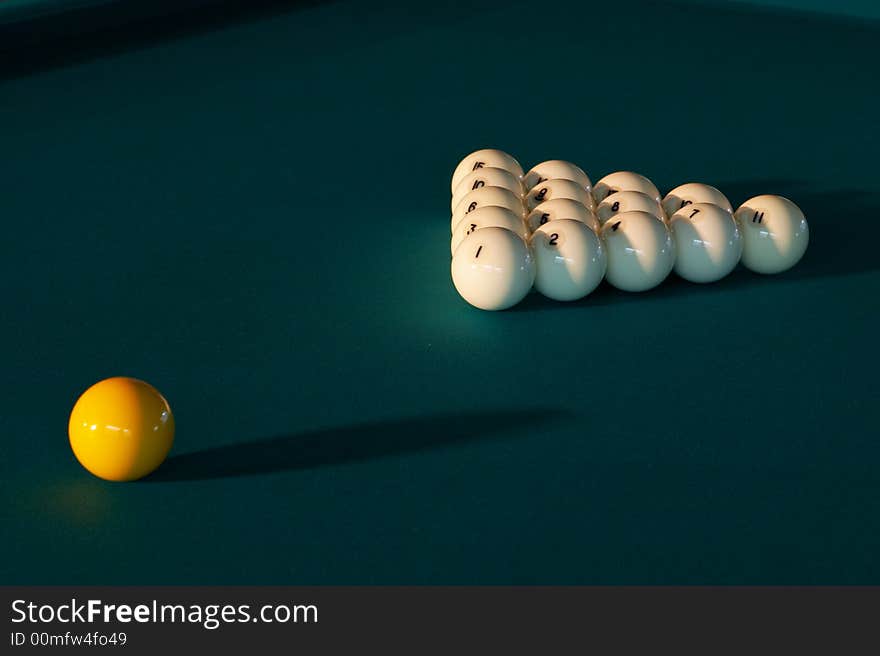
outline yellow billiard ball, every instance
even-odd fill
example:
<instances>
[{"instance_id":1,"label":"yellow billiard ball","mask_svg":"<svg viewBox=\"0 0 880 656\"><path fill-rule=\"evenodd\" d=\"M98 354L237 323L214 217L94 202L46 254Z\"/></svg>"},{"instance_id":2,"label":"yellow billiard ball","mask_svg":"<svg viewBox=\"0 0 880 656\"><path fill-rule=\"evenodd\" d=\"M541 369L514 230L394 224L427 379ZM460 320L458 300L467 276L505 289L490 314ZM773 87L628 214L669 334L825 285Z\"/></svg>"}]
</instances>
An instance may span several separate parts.
<instances>
[{"instance_id":1,"label":"yellow billiard ball","mask_svg":"<svg viewBox=\"0 0 880 656\"><path fill-rule=\"evenodd\" d=\"M168 402L155 388L143 381L126 377L115 377L100 381L85 391L76 402L70 416L68 429L71 448L81 465L97 477L112 481L133 481L148 475L161 465L173 445L175 428L174 419Z\"/></svg>"}]
</instances>

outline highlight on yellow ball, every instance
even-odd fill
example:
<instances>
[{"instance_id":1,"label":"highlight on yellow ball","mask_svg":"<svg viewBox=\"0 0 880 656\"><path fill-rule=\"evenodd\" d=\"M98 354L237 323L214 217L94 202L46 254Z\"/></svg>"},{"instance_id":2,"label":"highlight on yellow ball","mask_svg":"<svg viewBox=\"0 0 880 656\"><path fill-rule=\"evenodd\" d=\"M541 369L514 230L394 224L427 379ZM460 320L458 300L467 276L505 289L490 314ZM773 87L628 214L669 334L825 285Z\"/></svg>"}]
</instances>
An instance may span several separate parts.
<instances>
[{"instance_id":1,"label":"highlight on yellow ball","mask_svg":"<svg viewBox=\"0 0 880 656\"><path fill-rule=\"evenodd\" d=\"M112 377L94 384L79 397L71 412L68 429L71 449L82 466L96 476L109 481L132 481L145 477L161 465L172 447L175 429L174 419L169 404L159 391L144 381L127 377Z\"/></svg>"}]
</instances>

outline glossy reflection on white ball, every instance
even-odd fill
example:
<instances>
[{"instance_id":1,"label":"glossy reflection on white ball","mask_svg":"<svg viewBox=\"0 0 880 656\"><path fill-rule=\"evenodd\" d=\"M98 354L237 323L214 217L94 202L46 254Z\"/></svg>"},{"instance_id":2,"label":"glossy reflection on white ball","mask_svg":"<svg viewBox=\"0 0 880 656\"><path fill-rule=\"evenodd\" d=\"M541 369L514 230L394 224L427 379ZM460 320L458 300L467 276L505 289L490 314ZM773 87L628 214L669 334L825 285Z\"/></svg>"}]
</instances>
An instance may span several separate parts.
<instances>
[{"instance_id":1,"label":"glossy reflection on white ball","mask_svg":"<svg viewBox=\"0 0 880 656\"><path fill-rule=\"evenodd\" d=\"M792 267L803 257L809 242L809 227L802 211L789 199L774 195L761 195L748 200L736 210L735 217L743 234L743 245L742 262L745 267L754 272L765 274L780 273Z\"/></svg>"},{"instance_id":2,"label":"glossy reflection on white ball","mask_svg":"<svg viewBox=\"0 0 880 656\"><path fill-rule=\"evenodd\" d=\"M708 203L718 206L732 215L733 209L728 199L721 191L714 187L703 183L686 183L671 190L662 200L663 209L667 217L671 217L677 211L688 205L698 203Z\"/></svg>"},{"instance_id":3,"label":"glossy reflection on white ball","mask_svg":"<svg viewBox=\"0 0 880 656\"><path fill-rule=\"evenodd\" d=\"M533 167L526 173L523 179L525 190L529 191L537 185L550 179L564 179L576 182L588 192L592 191L592 184L587 174L579 167L573 163L562 160L548 160Z\"/></svg>"},{"instance_id":4,"label":"glossy reflection on white ball","mask_svg":"<svg viewBox=\"0 0 880 656\"><path fill-rule=\"evenodd\" d=\"M681 277L691 282L702 283L714 282L728 275L738 265L742 252L742 237L738 226L732 215L719 206L709 203L693 203L681 208L670 217L669 226L675 246L675 259L674 270Z\"/></svg>"},{"instance_id":5,"label":"glossy reflection on white ball","mask_svg":"<svg viewBox=\"0 0 880 656\"><path fill-rule=\"evenodd\" d=\"M488 227L477 230L465 238L455 251L451 266L452 279L458 293L470 304L483 310L504 310L520 302L531 290L535 276L535 268L533 256L527 244L515 232L499 227Z\"/></svg>"},{"instance_id":6,"label":"glossy reflection on white ball","mask_svg":"<svg viewBox=\"0 0 880 656\"><path fill-rule=\"evenodd\" d=\"M563 198L556 198L542 203L529 213L526 218L527 227L533 232L546 223L561 219L574 219L582 222L598 233L600 226L595 214L579 201Z\"/></svg>"},{"instance_id":7,"label":"glossy reflection on white ball","mask_svg":"<svg viewBox=\"0 0 880 656\"><path fill-rule=\"evenodd\" d=\"M483 187L469 193L463 197L454 210L451 217L451 232L454 232L459 222L469 213L481 207L490 206L496 206L503 207L524 218L524 207L522 198L509 190L499 187Z\"/></svg>"},{"instance_id":8,"label":"glossy reflection on white ball","mask_svg":"<svg viewBox=\"0 0 880 656\"><path fill-rule=\"evenodd\" d=\"M570 301L582 298L591 293L600 283L606 271L606 259L604 246L597 233L580 221L572 219L559 219L540 226L532 236L530 241L535 260L536 274L534 285L537 291L549 298L560 301Z\"/></svg>"},{"instance_id":9,"label":"glossy reflection on white ball","mask_svg":"<svg viewBox=\"0 0 880 656\"><path fill-rule=\"evenodd\" d=\"M519 179L523 178L523 169L514 157L503 151L495 149L482 149L473 152L461 160L454 171L451 182L451 191L453 192L464 177L476 170L483 167L492 167L505 169Z\"/></svg>"},{"instance_id":10,"label":"glossy reflection on white ball","mask_svg":"<svg viewBox=\"0 0 880 656\"><path fill-rule=\"evenodd\" d=\"M563 198L577 201L591 209L594 205L592 195L580 185L574 181L563 179L552 179L543 182L529 190L524 198L527 211L531 212L540 204L552 199Z\"/></svg>"},{"instance_id":11,"label":"glossy reflection on white ball","mask_svg":"<svg viewBox=\"0 0 880 656\"><path fill-rule=\"evenodd\" d=\"M618 214L602 226L602 235L606 247L607 263L606 280L615 287L622 290L636 292L648 290L660 284L669 274L673 267L675 254L671 236L665 223L650 213L637 211Z\"/></svg>"},{"instance_id":12,"label":"glossy reflection on white ball","mask_svg":"<svg viewBox=\"0 0 880 656\"><path fill-rule=\"evenodd\" d=\"M661 197L657 188L648 178L637 173L626 171L620 171L606 175L594 185L593 193L597 204L613 193L623 191L639 191L660 202Z\"/></svg>"},{"instance_id":13,"label":"glossy reflection on white ball","mask_svg":"<svg viewBox=\"0 0 880 656\"><path fill-rule=\"evenodd\" d=\"M530 234L521 216L503 207L485 206L466 214L466 220L460 221L451 239L451 250L453 254L462 241L476 230L489 227L501 227L512 231L525 240Z\"/></svg>"},{"instance_id":14,"label":"glossy reflection on white ball","mask_svg":"<svg viewBox=\"0 0 880 656\"><path fill-rule=\"evenodd\" d=\"M603 224L616 215L623 212L638 211L647 212L662 220L666 220L660 202L640 191L620 191L609 195L597 206L596 213L599 223Z\"/></svg>"},{"instance_id":15,"label":"glossy reflection on white ball","mask_svg":"<svg viewBox=\"0 0 880 656\"><path fill-rule=\"evenodd\" d=\"M450 210L454 210L463 197L472 191L484 187L501 187L509 190L522 198L523 189L521 180L509 172L503 169L490 167L483 167L464 177L453 192Z\"/></svg>"}]
</instances>

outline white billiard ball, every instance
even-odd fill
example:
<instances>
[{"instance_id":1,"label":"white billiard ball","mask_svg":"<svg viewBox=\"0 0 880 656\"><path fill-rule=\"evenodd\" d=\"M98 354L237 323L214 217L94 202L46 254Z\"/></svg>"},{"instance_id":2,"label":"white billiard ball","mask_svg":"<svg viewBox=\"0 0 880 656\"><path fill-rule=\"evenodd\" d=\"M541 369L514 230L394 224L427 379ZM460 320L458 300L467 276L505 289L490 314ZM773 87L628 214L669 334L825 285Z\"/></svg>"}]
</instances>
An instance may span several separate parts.
<instances>
[{"instance_id":1,"label":"white billiard ball","mask_svg":"<svg viewBox=\"0 0 880 656\"><path fill-rule=\"evenodd\" d=\"M726 196L718 189L710 185L699 183L685 183L668 192L662 201L663 210L668 217L687 205L695 203L710 203L720 207L732 215L733 208Z\"/></svg>"},{"instance_id":2,"label":"white billiard ball","mask_svg":"<svg viewBox=\"0 0 880 656\"><path fill-rule=\"evenodd\" d=\"M464 177L453 193L450 209L454 210L460 200L470 192L483 187L501 187L509 190L521 197L523 193L522 181L509 172L503 169L490 167L483 167Z\"/></svg>"},{"instance_id":3,"label":"white billiard ball","mask_svg":"<svg viewBox=\"0 0 880 656\"><path fill-rule=\"evenodd\" d=\"M619 214L603 225L601 233L605 244L607 261L606 280L615 287L622 290L636 292L650 289L660 284L668 275L673 268L675 253L671 236L664 221L649 213L636 211Z\"/></svg>"},{"instance_id":4,"label":"white billiard ball","mask_svg":"<svg viewBox=\"0 0 880 656\"><path fill-rule=\"evenodd\" d=\"M525 190L528 191L541 182L553 179L564 179L573 181L579 184L588 192L592 192L592 184L587 174L579 167L572 163L561 160L548 160L533 167L526 173L523 179Z\"/></svg>"},{"instance_id":5,"label":"white billiard ball","mask_svg":"<svg viewBox=\"0 0 880 656\"><path fill-rule=\"evenodd\" d=\"M594 206L591 194L576 182L564 179L552 179L543 182L529 190L525 197L526 208L530 212L543 202L558 198L564 198L578 201L590 209Z\"/></svg>"},{"instance_id":6,"label":"white billiard ball","mask_svg":"<svg viewBox=\"0 0 880 656\"><path fill-rule=\"evenodd\" d=\"M529 233L521 216L503 207L486 206L477 209L467 214L466 220L460 221L451 239L451 251L453 255L459 244L469 235L479 229L490 227L502 227L512 231L525 240L529 237Z\"/></svg>"},{"instance_id":7,"label":"white billiard ball","mask_svg":"<svg viewBox=\"0 0 880 656\"><path fill-rule=\"evenodd\" d=\"M661 199L659 192L655 185L647 178L637 173L626 171L619 171L607 175L598 181L593 188L593 194L597 203L601 202L608 196L613 193L621 191L639 191L653 198L659 203Z\"/></svg>"},{"instance_id":8,"label":"white billiard ball","mask_svg":"<svg viewBox=\"0 0 880 656\"><path fill-rule=\"evenodd\" d=\"M563 219L574 219L582 222L598 233L600 225L593 211L578 201L565 198L556 198L544 202L539 205L526 216L526 225L530 231L536 231L540 226L552 221Z\"/></svg>"},{"instance_id":9,"label":"white billiard ball","mask_svg":"<svg viewBox=\"0 0 880 656\"><path fill-rule=\"evenodd\" d=\"M509 190L499 187L483 187L469 193L463 197L452 213L451 222L451 231L453 232L463 217L470 212L474 211L480 207L489 206L497 206L506 208L522 217L526 216L522 198Z\"/></svg>"},{"instance_id":10,"label":"white billiard ball","mask_svg":"<svg viewBox=\"0 0 880 656\"><path fill-rule=\"evenodd\" d=\"M762 195L749 199L735 211L735 216L743 235L742 264L753 272L769 274L782 272L794 266L803 256L807 248L809 240L809 228L803 213L793 202L784 197L772 195Z\"/></svg>"},{"instance_id":11,"label":"white billiard ball","mask_svg":"<svg viewBox=\"0 0 880 656\"><path fill-rule=\"evenodd\" d=\"M451 189L453 193L461 180L470 173L482 167L492 167L505 169L519 179L523 178L523 170L517 160L507 153L496 149L482 149L473 152L461 160L454 171L451 182Z\"/></svg>"},{"instance_id":12,"label":"white billiard ball","mask_svg":"<svg viewBox=\"0 0 880 656\"><path fill-rule=\"evenodd\" d=\"M643 211L654 215L661 220L665 220L665 215L659 202L645 193L637 191L619 191L611 194L598 204L596 212L599 223L603 224L616 214L633 211Z\"/></svg>"},{"instance_id":13,"label":"white billiard ball","mask_svg":"<svg viewBox=\"0 0 880 656\"><path fill-rule=\"evenodd\" d=\"M451 265L452 280L458 293L471 305L486 310L501 310L509 308L521 301L530 292L535 276L535 266L532 253L525 241L512 231L499 227L488 227L477 230L465 238L456 249Z\"/></svg>"},{"instance_id":14,"label":"white billiard ball","mask_svg":"<svg viewBox=\"0 0 880 656\"><path fill-rule=\"evenodd\" d=\"M572 219L558 219L540 226L531 237L530 243L535 260L536 275L534 285L541 294L558 301L570 301L582 298L590 293L600 284L606 269L606 258L604 246L598 235L583 222Z\"/></svg>"},{"instance_id":15,"label":"white billiard ball","mask_svg":"<svg viewBox=\"0 0 880 656\"><path fill-rule=\"evenodd\" d=\"M733 216L721 207L711 203L692 203L681 208L669 217L669 226L675 246L675 259L674 270L681 277L691 282L706 283L719 280L733 271L740 259L743 248L741 232Z\"/></svg>"}]
</instances>

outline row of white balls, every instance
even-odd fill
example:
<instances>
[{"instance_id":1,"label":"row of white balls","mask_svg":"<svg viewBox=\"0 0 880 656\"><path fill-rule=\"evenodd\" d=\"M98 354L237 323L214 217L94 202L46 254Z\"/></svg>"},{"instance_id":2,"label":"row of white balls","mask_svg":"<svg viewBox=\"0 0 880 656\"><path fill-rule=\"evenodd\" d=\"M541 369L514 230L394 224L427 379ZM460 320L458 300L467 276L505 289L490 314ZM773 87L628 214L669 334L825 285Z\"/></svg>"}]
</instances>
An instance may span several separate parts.
<instances>
[{"instance_id":1,"label":"row of white balls","mask_svg":"<svg viewBox=\"0 0 880 656\"><path fill-rule=\"evenodd\" d=\"M574 164L558 160L545 161L524 174L518 162L504 151L485 149L474 152L459 163L452 177L452 275L457 291L471 304L486 310L502 310L519 302L533 287L553 300L577 300L592 292L605 277L611 285L627 291L644 291L661 283L673 269L682 277L693 282L710 282L728 275L741 259L747 268L760 273L777 273L793 266L806 250L810 232L802 212L792 202L779 196L758 196L744 203L735 213L728 199L716 188L698 183L682 184L661 199L658 189L646 177L630 172L611 173L593 186L585 172Z\"/></svg>"}]
</instances>

